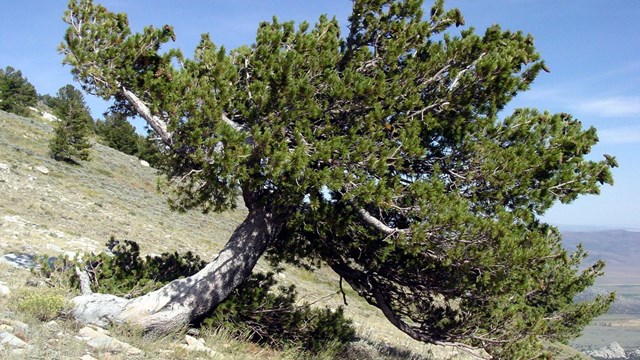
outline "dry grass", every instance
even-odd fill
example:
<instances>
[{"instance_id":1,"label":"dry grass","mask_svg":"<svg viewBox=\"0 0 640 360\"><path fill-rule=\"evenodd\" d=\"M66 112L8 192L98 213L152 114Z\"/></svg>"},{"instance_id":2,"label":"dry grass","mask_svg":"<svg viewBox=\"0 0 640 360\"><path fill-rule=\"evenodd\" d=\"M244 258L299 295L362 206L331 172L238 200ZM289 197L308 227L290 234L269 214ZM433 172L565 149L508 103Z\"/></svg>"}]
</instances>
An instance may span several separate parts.
<instances>
[{"instance_id":1,"label":"dry grass","mask_svg":"<svg viewBox=\"0 0 640 360\"><path fill-rule=\"evenodd\" d=\"M48 155L49 124L5 113L0 113L0 162L10 166L12 170L0 174L0 242L0 252L19 251L46 253L55 253L61 250L77 252L100 251L111 235L119 239L131 239L139 242L146 253L178 250L193 250L206 259L214 255L245 215L244 209L217 215L204 215L196 211L180 215L170 211L163 196L156 191L156 170L142 166L135 157L126 155L96 143L92 152L93 160L78 166L52 160ZM46 176L35 169L39 166L44 166L50 171Z\"/></svg>"}]
</instances>

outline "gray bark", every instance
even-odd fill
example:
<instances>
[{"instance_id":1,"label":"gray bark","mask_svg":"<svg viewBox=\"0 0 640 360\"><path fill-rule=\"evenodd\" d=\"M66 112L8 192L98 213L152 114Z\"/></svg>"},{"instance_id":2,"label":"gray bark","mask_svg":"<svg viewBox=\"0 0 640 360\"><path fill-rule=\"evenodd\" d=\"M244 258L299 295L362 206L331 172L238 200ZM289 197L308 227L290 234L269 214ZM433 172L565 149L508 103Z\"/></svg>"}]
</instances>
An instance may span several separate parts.
<instances>
[{"instance_id":1,"label":"gray bark","mask_svg":"<svg viewBox=\"0 0 640 360\"><path fill-rule=\"evenodd\" d=\"M73 299L72 315L80 322L103 326L113 323L126 323L152 333L167 333L184 327L194 320L204 315L220 303L251 274L252 270L280 229L278 222L272 214L262 209L250 211L244 222L235 230L230 239L217 257L202 270L190 277L176 280L155 291L134 299L126 299L106 294L88 294L79 296Z\"/></svg>"}]
</instances>

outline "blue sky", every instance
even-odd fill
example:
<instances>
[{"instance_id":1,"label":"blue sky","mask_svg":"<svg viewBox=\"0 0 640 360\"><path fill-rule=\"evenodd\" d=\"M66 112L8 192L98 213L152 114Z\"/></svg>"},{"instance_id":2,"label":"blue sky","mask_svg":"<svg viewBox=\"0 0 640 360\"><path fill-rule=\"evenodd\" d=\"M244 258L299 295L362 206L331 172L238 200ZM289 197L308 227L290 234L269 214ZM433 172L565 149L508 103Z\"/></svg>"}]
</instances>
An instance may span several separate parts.
<instances>
[{"instance_id":1,"label":"blue sky","mask_svg":"<svg viewBox=\"0 0 640 360\"><path fill-rule=\"evenodd\" d=\"M601 195L584 197L569 205L557 205L547 213L545 220L554 224L640 228L640 79L640 0L605 1L601 0L448 0L447 7L460 7L468 25L482 31L491 24L498 23L505 29L520 30L534 35L537 47L551 70L550 74L542 73L529 92L519 95L510 107L532 107L558 112L570 112L587 126L595 126L599 131L600 143L593 151L593 159L601 159L604 153L615 155L620 165L614 172L616 186L603 188ZM317 1L267 0L135 0L95 0L113 11L128 12L131 26L137 31L147 24L159 25L168 24L174 25L177 36L176 44L189 56L203 32L209 32L215 42L230 48L253 42L257 23L277 15L281 20L314 21L323 13L336 16L343 25L350 11L351 0ZM67 0L23 0L5 2L0 13L0 67L11 66L22 71L41 94L55 94L59 88L73 81L68 68L61 65L61 56L55 51L66 29L61 17L67 4ZM100 117L109 105L88 95L87 102L96 117Z\"/></svg>"}]
</instances>

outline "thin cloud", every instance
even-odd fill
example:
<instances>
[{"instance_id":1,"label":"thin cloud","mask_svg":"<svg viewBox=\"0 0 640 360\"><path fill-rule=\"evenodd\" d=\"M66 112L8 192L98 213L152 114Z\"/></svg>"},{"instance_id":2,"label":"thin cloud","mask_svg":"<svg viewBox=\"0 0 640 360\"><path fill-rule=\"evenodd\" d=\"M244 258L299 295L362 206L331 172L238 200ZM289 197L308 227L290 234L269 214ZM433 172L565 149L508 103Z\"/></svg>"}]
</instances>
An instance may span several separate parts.
<instances>
[{"instance_id":1,"label":"thin cloud","mask_svg":"<svg viewBox=\"0 0 640 360\"><path fill-rule=\"evenodd\" d=\"M605 117L640 117L640 97L634 96L621 96L580 102L577 107L581 111L591 113Z\"/></svg>"},{"instance_id":2,"label":"thin cloud","mask_svg":"<svg viewBox=\"0 0 640 360\"><path fill-rule=\"evenodd\" d=\"M636 144L640 143L640 129L639 125L634 127L621 127L602 129L598 129L598 137L602 144L618 145L625 144Z\"/></svg>"}]
</instances>

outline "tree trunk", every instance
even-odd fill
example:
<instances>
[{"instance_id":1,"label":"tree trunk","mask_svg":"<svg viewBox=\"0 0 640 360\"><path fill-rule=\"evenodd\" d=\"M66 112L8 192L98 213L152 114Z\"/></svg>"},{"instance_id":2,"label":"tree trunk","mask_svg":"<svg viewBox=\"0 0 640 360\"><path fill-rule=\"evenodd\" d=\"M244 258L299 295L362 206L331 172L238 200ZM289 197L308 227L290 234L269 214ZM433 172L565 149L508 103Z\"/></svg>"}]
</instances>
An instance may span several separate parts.
<instances>
[{"instance_id":1,"label":"tree trunk","mask_svg":"<svg viewBox=\"0 0 640 360\"><path fill-rule=\"evenodd\" d=\"M142 328L145 332L164 333L179 329L204 315L220 303L239 285L250 275L255 265L279 231L282 226L273 214L260 208L251 210L245 220L233 233L230 239L216 258L199 272L187 278L176 280L155 291L134 299L126 299L107 294L86 294L74 298L72 314L78 321L103 326L113 323L125 323Z\"/></svg>"}]
</instances>

